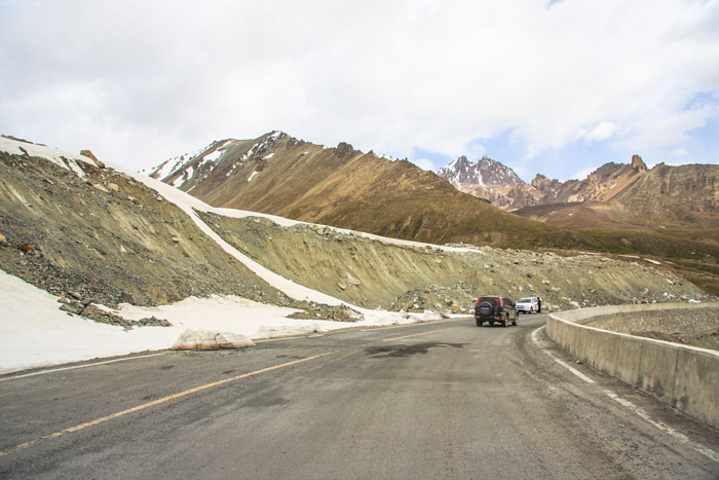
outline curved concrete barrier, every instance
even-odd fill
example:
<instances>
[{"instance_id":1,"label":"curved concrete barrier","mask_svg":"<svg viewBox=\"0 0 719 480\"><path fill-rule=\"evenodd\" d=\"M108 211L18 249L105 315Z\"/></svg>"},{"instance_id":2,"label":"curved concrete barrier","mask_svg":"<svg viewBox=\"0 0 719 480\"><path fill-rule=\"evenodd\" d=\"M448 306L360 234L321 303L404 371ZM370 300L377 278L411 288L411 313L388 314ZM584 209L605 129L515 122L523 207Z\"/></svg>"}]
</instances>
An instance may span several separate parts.
<instances>
[{"instance_id":1,"label":"curved concrete barrier","mask_svg":"<svg viewBox=\"0 0 719 480\"><path fill-rule=\"evenodd\" d=\"M635 387L645 391L693 417L719 429L719 352L711 350L613 332L592 327L582 324L601 316L640 313L662 310L677 310L679 314L686 315L696 308L708 308L705 304L656 304L652 305L631 305L598 307L551 314L548 319L546 328L548 336L570 353L586 363Z\"/></svg>"}]
</instances>

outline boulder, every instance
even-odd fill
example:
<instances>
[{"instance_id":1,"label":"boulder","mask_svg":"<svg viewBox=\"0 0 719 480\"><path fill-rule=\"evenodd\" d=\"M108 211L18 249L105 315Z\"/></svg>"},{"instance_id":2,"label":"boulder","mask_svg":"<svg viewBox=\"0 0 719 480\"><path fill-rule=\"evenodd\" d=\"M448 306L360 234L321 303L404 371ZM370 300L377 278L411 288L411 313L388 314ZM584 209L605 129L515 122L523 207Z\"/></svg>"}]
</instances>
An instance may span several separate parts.
<instances>
[{"instance_id":1,"label":"boulder","mask_svg":"<svg viewBox=\"0 0 719 480\"><path fill-rule=\"evenodd\" d=\"M82 150L80 153L81 155L91 159L98 168L103 169L105 168L105 164L99 160L97 158L90 150Z\"/></svg>"},{"instance_id":2,"label":"boulder","mask_svg":"<svg viewBox=\"0 0 719 480\"><path fill-rule=\"evenodd\" d=\"M252 339L244 335L228 332L220 332L201 329L188 329L180 335L171 349L176 350L208 350L233 349L247 347L255 345Z\"/></svg>"}]
</instances>

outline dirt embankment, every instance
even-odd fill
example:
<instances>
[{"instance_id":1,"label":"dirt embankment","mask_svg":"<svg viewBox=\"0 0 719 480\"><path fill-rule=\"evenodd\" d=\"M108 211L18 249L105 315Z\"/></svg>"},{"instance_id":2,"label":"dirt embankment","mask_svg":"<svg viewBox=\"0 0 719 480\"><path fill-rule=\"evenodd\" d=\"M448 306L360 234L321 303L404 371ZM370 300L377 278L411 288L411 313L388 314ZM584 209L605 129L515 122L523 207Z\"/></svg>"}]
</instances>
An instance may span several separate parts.
<instances>
[{"instance_id":1,"label":"dirt embankment","mask_svg":"<svg viewBox=\"0 0 719 480\"><path fill-rule=\"evenodd\" d=\"M226 241L275 272L309 287L363 307L415 311L429 309L447 312L468 312L478 296L484 294L504 294L516 299L523 296L540 296L550 309L567 309L594 305L691 300L707 300L713 298L691 284L668 272L633 261L606 258L596 255L561 256L556 254L492 249L446 249L423 245L401 245L376 240L326 227L302 224L291 227L283 227L265 218L253 217L234 219L211 214L203 214L206 223L216 230Z\"/></svg>"},{"instance_id":2,"label":"dirt embankment","mask_svg":"<svg viewBox=\"0 0 719 480\"><path fill-rule=\"evenodd\" d=\"M5 240L0 242L0 268L42 289L85 305L95 302L113 306L120 302L148 305L170 303L192 295L233 294L268 303L288 304L290 300L251 272L200 231L185 213L150 189L126 176L108 168L81 163L85 178L42 158L0 153L0 232Z\"/></svg>"}]
</instances>

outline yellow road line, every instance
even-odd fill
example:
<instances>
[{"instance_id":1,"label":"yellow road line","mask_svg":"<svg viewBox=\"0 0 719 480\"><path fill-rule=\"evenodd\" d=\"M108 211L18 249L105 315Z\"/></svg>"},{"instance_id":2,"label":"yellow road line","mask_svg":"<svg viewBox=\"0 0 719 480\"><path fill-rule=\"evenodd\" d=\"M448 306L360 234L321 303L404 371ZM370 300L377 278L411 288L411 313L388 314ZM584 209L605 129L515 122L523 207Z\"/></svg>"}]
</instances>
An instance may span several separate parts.
<instances>
[{"instance_id":1,"label":"yellow road line","mask_svg":"<svg viewBox=\"0 0 719 480\"><path fill-rule=\"evenodd\" d=\"M337 352L330 352L266 368L207 384L168 396L143 404L88 422L67 428L59 432L53 433L16 446L6 451L0 451L0 457L6 455L14 453L20 450L28 448L41 441L57 438L66 434L76 432L102 423L170 401L201 391L205 390L238 380L309 361L330 355Z\"/></svg>"},{"instance_id":2,"label":"yellow road line","mask_svg":"<svg viewBox=\"0 0 719 480\"><path fill-rule=\"evenodd\" d=\"M402 339L418 336L444 331L446 329L441 329L443 330L438 330L426 332L415 334L398 337L383 340L383 342L387 342Z\"/></svg>"}]
</instances>

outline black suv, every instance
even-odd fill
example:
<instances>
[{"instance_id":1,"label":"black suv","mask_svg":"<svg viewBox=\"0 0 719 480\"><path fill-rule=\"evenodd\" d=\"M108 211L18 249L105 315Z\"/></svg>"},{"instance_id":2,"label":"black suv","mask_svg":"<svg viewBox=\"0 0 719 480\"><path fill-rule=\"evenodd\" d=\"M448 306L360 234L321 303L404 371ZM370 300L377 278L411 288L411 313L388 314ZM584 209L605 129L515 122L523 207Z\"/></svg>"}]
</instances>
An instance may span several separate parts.
<instances>
[{"instance_id":1,"label":"black suv","mask_svg":"<svg viewBox=\"0 0 719 480\"><path fill-rule=\"evenodd\" d=\"M478 300L475 307L475 318L477 326L482 326L485 321L491 326L498 323L505 327L511 322L512 325L517 325L518 313L512 300L506 297L500 296L481 296Z\"/></svg>"}]
</instances>

